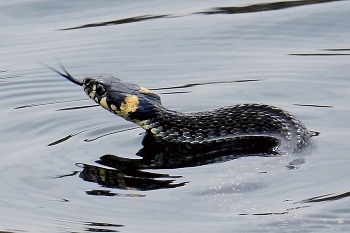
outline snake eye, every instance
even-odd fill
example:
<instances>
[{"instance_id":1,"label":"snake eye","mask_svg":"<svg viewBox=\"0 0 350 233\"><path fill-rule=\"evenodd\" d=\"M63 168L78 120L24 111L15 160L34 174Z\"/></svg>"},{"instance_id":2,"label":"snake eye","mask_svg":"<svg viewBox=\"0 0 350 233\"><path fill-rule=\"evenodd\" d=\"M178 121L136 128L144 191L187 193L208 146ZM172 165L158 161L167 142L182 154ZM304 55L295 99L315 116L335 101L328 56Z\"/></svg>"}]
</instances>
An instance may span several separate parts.
<instances>
[{"instance_id":1,"label":"snake eye","mask_svg":"<svg viewBox=\"0 0 350 233\"><path fill-rule=\"evenodd\" d=\"M96 89L96 94L100 95L101 97L106 91L106 90L104 86L105 85L99 84L97 84Z\"/></svg>"}]
</instances>

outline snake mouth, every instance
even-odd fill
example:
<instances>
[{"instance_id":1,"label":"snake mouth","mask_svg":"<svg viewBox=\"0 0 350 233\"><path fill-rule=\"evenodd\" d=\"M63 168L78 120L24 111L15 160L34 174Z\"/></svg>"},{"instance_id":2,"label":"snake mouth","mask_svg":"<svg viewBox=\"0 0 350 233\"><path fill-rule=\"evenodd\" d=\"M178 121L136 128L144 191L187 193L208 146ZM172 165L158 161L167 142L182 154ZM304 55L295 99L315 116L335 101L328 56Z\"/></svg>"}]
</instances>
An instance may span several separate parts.
<instances>
[{"instance_id":1,"label":"snake mouth","mask_svg":"<svg viewBox=\"0 0 350 233\"><path fill-rule=\"evenodd\" d=\"M64 77L73 83L80 86L83 86L83 82L74 78L73 76L69 74L67 70L66 70L62 64L61 63L61 67L65 73L65 74L60 72L52 67L45 64L46 67L55 72Z\"/></svg>"}]
</instances>

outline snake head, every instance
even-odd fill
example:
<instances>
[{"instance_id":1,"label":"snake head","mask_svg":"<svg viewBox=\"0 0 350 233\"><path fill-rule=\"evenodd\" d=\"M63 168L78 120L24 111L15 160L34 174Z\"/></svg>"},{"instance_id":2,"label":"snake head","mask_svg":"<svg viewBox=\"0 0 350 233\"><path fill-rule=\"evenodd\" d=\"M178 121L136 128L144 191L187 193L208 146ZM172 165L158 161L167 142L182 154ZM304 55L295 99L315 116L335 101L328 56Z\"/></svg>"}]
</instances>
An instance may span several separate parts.
<instances>
[{"instance_id":1,"label":"snake head","mask_svg":"<svg viewBox=\"0 0 350 233\"><path fill-rule=\"evenodd\" d=\"M145 128L144 125L145 121L155 116L158 108L161 107L161 100L158 95L145 88L135 84L125 82L115 77L86 77L82 82L71 75L68 72L61 63L61 67L65 73L63 73L47 65L45 66L77 85L83 86L84 90L88 96L101 106L115 114L116 114Z\"/></svg>"},{"instance_id":2,"label":"snake head","mask_svg":"<svg viewBox=\"0 0 350 233\"><path fill-rule=\"evenodd\" d=\"M135 84L128 83L114 77L101 77L87 77L83 80L82 85L87 95L104 108L115 114L135 123L149 119L155 115L157 107L161 106L161 100L159 96L147 89Z\"/></svg>"}]
</instances>

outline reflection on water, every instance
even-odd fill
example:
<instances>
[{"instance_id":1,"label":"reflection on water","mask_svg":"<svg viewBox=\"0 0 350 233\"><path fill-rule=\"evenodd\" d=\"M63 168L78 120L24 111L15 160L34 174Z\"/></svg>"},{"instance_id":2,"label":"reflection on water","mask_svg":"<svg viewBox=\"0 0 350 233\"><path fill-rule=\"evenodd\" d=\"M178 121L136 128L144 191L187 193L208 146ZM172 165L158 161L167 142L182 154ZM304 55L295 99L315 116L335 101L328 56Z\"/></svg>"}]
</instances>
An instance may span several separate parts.
<instances>
[{"instance_id":1,"label":"reflection on water","mask_svg":"<svg viewBox=\"0 0 350 233\"><path fill-rule=\"evenodd\" d=\"M83 164L83 170L80 174L79 177L88 182L94 182L107 188L113 188L129 190L137 190L144 191L162 189L174 188L183 186L187 182L178 183L174 183L174 179L180 176L172 176L165 174L146 172L130 169L108 169L101 167L85 164ZM109 191L93 190L86 193L90 195L95 195L114 196L117 195ZM116 161L121 158L116 157ZM102 156L101 160L104 158Z\"/></svg>"},{"instance_id":2,"label":"reflection on water","mask_svg":"<svg viewBox=\"0 0 350 233\"><path fill-rule=\"evenodd\" d=\"M66 219L60 219L55 222L56 228L58 228L59 232L69 232L73 233L78 232L119 232L123 229L124 225L120 224L92 221L74 221ZM12 233L17 232L23 232L21 231L15 231ZM0 231L2 233L7 233L7 230L6 232Z\"/></svg>"},{"instance_id":3,"label":"reflection on water","mask_svg":"<svg viewBox=\"0 0 350 233\"><path fill-rule=\"evenodd\" d=\"M98 190L94 189L96 190L92 190L86 191L87 196L88 195L97 196L110 196L127 197L144 197L147 195L137 194L122 194L113 192L109 190ZM85 180L90 182L94 182L96 181ZM82 177L84 180L86 179ZM97 183L99 183L100 182L96 182ZM98 169L97 167L96 169Z\"/></svg>"},{"instance_id":4,"label":"reflection on water","mask_svg":"<svg viewBox=\"0 0 350 233\"><path fill-rule=\"evenodd\" d=\"M96 162L111 169L86 164L82 164L84 170L80 173L80 177L85 181L98 183L104 187L131 190L140 190L144 191L149 190L174 188L184 186L187 182L174 183L176 179L182 176L172 176L168 174L164 174L142 171L146 169L171 169L200 166L213 163L223 162L246 156L273 156L277 154L274 150L279 143L278 139L262 136L238 138L231 142L221 142L199 145L195 145L188 143L180 144L176 143L158 142L151 134L146 134L142 142L143 148L136 153L141 159L131 159L109 154L101 156Z\"/></svg>"},{"instance_id":5,"label":"reflection on water","mask_svg":"<svg viewBox=\"0 0 350 233\"><path fill-rule=\"evenodd\" d=\"M117 229L124 226L125 225L115 224L108 223L94 222L85 222L84 225L89 226L84 230L87 232L118 232L120 231L115 229L117 228Z\"/></svg>"}]
</instances>

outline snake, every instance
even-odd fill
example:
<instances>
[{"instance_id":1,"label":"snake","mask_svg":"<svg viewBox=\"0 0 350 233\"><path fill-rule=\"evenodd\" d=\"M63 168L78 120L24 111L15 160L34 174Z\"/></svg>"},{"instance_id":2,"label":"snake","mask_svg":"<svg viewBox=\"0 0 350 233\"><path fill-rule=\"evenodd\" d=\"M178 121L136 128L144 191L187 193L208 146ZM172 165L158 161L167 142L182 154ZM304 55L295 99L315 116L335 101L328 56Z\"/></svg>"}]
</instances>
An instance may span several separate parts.
<instances>
[{"instance_id":1,"label":"snake","mask_svg":"<svg viewBox=\"0 0 350 233\"><path fill-rule=\"evenodd\" d=\"M193 112L182 112L171 110L163 106L159 95L144 87L131 83L126 82L118 78L111 76L87 76L81 81L75 78L61 65L64 73L48 66L52 70L77 85L82 86L86 94L98 104L107 110L121 117L138 125L159 140L170 143L205 144L227 142L234 141L240 139L263 137L271 137L276 138L283 143L283 149L295 152L309 144L313 136L318 136L318 132L308 130L305 126L299 119L289 112L281 108L267 104L257 103L249 103L227 106L207 111Z\"/></svg>"}]
</instances>

